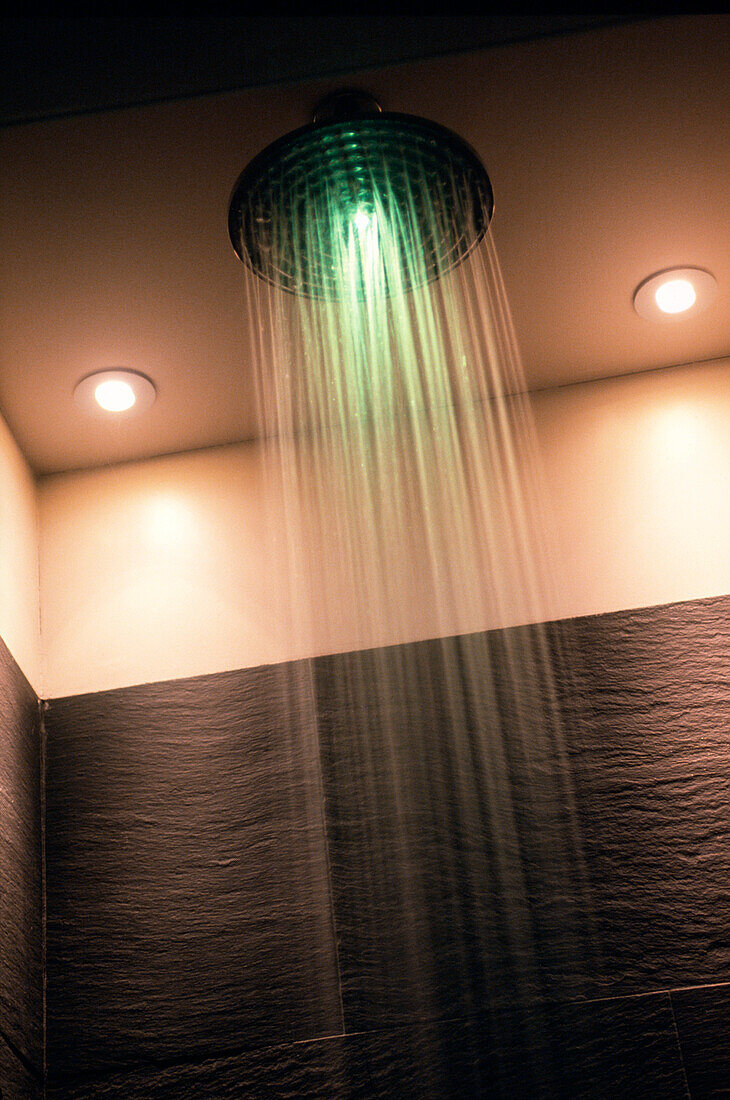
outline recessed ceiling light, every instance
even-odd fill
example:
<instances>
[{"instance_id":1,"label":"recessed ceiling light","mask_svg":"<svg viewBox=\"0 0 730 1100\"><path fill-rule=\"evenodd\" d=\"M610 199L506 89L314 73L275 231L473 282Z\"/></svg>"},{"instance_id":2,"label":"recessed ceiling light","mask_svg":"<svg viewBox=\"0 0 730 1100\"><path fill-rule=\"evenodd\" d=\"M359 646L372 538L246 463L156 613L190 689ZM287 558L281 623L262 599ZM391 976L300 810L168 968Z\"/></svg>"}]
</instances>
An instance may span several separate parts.
<instances>
[{"instance_id":1,"label":"recessed ceiling light","mask_svg":"<svg viewBox=\"0 0 730 1100\"><path fill-rule=\"evenodd\" d=\"M664 322L679 320L691 313L693 315L710 305L717 293L717 283L711 273L699 268L675 268L658 272L642 282L637 289L634 296L634 308L639 315L648 320Z\"/></svg>"},{"instance_id":2,"label":"recessed ceiling light","mask_svg":"<svg viewBox=\"0 0 730 1100\"><path fill-rule=\"evenodd\" d=\"M94 394L97 404L107 412L123 412L129 410L136 402L136 397L134 389L128 382L117 379L106 379L96 384Z\"/></svg>"},{"instance_id":3,"label":"recessed ceiling light","mask_svg":"<svg viewBox=\"0 0 730 1100\"><path fill-rule=\"evenodd\" d=\"M87 376L78 383L74 391L74 397L77 404L87 412L99 415L120 415L126 417L140 413L150 408L156 398L156 391L153 383L146 376L134 371L123 369L116 369L96 372Z\"/></svg>"}]
</instances>

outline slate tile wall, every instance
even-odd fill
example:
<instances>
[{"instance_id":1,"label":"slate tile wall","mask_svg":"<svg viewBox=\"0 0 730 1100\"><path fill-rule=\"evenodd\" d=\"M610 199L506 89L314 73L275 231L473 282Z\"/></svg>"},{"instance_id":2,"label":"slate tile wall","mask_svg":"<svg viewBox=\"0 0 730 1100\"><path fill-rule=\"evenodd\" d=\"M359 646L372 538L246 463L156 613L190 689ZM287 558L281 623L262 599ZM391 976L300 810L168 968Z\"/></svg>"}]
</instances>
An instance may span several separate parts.
<instances>
[{"instance_id":1,"label":"slate tile wall","mask_svg":"<svg viewBox=\"0 0 730 1100\"><path fill-rule=\"evenodd\" d=\"M672 993L671 998L690 1091L693 1100L703 1100L710 1097L727 1097L730 1093L730 985L680 990Z\"/></svg>"},{"instance_id":2,"label":"slate tile wall","mask_svg":"<svg viewBox=\"0 0 730 1100\"><path fill-rule=\"evenodd\" d=\"M589 869L602 963L596 989L619 993L730 981L730 833L730 599L722 598L576 620L570 624L569 644L574 678L572 704L565 695L571 762L586 862Z\"/></svg>"},{"instance_id":3,"label":"slate tile wall","mask_svg":"<svg viewBox=\"0 0 730 1100\"><path fill-rule=\"evenodd\" d=\"M341 1033L342 1026L308 666L304 663L177 681L55 701L48 705L47 868L48 928L48 1056L50 1080L60 1082L129 1066L219 1057L250 1045Z\"/></svg>"},{"instance_id":4,"label":"slate tile wall","mask_svg":"<svg viewBox=\"0 0 730 1100\"><path fill-rule=\"evenodd\" d=\"M730 601L720 600L614 614L552 626L547 638L551 652L566 655L554 664L565 729L534 755L519 752L521 727L505 700L490 711L490 700L501 695L496 672L513 652L527 649L531 629L370 652L321 658L314 661L330 853L346 1026L356 1029L403 1018L464 1013L498 1001L510 1004L526 985L535 998L596 998L730 980L730 843ZM468 683L458 734L449 720L446 684L454 666L482 668L487 700L482 706ZM572 799L575 845L559 807ZM569 874L559 874L548 853L552 848ZM545 806L531 798L537 788L544 793ZM399 686L404 676L409 686L405 699Z\"/></svg>"},{"instance_id":5,"label":"slate tile wall","mask_svg":"<svg viewBox=\"0 0 730 1100\"><path fill-rule=\"evenodd\" d=\"M43 1077L42 1072L28 1065L19 1055L18 1051L10 1047L4 1038L0 1036L0 1100L41 1100L44 1094L43 1089Z\"/></svg>"},{"instance_id":6,"label":"slate tile wall","mask_svg":"<svg viewBox=\"0 0 730 1100\"><path fill-rule=\"evenodd\" d=\"M43 1074L43 941L41 809L41 752L39 702L5 645L0 640L0 1088L6 1097L32 1095Z\"/></svg>"},{"instance_id":7,"label":"slate tile wall","mask_svg":"<svg viewBox=\"0 0 730 1100\"><path fill-rule=\"evenodd\" d=\"M407 1025L352 1035L260 1049L248 1054L107 1076L88 1083L50 1090L48 1100L168 1100L228 1100L265 1097L314 1098L321 1100L421 1100L425 1097L518 1100L546 1097L612 1098L626 1096L656 1100L686 1100L687 1090L667 993L643 998L595 1003L586 1006L564 1005L551 1017L549 1029L540 1036L540 1049L523 1047L517 1038L505 1046L498 1043L483 1017L453 1021L415 1021Z\"/></svg>"},{"instance_id":8,"label":"slate tile wall","mask_svg":"<svg viewBox=\"0 0 730 1100\"><path fill-rule=\"evenodd\" d=\"M54 701L48 707L48 977L50 1096L244 1096L402 1097L713 1096L728 1088L727 990L730 984L730 779L730 599L716 599L401 647ZM554 680L540 662L544 646L551 652ZM509 667L529 673L514 687ZM550 698L564 718L556 724Z\"/></svg>"}]
</instances>

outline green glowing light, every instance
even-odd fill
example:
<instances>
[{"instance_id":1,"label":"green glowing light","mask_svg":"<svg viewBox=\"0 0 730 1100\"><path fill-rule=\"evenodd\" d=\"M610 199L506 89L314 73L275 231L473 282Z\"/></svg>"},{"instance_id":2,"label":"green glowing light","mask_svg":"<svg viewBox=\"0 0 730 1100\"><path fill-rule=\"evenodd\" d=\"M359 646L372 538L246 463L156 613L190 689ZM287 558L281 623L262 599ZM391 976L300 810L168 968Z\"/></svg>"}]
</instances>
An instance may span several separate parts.
<instances>
[{"instance_id":1,"label":"green glowing light","mask_svg":"<svg viewBox=\"0 0 730 1100\"><path fill-rule=\"evenodd\" d=\"M380 279L385 297L400 295L435 280L459 264L484 237L492 209L491 186L481 163L459 138L433 123L407 116L381 114L303 128L269 146L248 166L237 183L229 213L229 231L238 255L265 281L299 295L325 300L369 298L374 277ZM387 252L387 262L377 259Z\"/></svg>"},{"instance_id":2,"label":"green glowing light","mask_svg":"<svg viewBox=\"0 0 730 1100\"><path fill-rule=\"evenodd\" d=\"M368 213L368 211L363 208L359 208L353 218L353 223L356 229L360 232L364 232L373 227L376 220L376 215Z\"/></svg>"}]
</instances>

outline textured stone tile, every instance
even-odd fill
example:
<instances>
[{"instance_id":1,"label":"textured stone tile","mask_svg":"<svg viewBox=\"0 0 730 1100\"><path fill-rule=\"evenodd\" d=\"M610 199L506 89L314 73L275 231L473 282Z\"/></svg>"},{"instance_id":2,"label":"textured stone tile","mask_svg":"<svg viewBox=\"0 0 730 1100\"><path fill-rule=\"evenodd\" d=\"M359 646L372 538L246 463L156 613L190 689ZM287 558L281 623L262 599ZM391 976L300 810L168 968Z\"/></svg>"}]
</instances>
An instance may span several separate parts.
<instances>
[{"instance_id":1,"label":"textured stone tile","mask_svg":"<svg viewBox=\"0 0 730 1100\"><path fill-rule=\"evenodd\" d=\"M374 1098L397 1097L401 1100L442 1100L465 1097L511 1100L562 1100L566 1097L605 1100L623 1097L670 1100L687 1100L688 1096L667 994L642 998L518 1010L506 1010L485 1020L426 1022L369 1035L367 1049Z\"/></svg>"},{"instance_id":2,"label":"textured stone tile","mask_svg":"<svg viewBox=\"0 0 730 1100\"><path fill-rule=\"evenodd\" d=\"M39 707L37 698L4 644L0 640L0 1029L33 1065L42 1068L42 999L43 995L42 950L40 741Z\"/></svg>"},{"instance_id":3,"label":"textured stone tile","mask_svg":"<svg viewBox=\"0 0 730 1100\"><path fill-rule=\"evenodd\" d=\"M523 1066L528 1061L537 1088L524 1090L524 1096L537 1095L583 1097L587 1100L621 1097L672 1100L689 1100L668 994L655 995L599 1002L564 1004L546 1008L541 1018L545 1023L547 1040L529 1049L527 1060L519 1047L510 1049L509 1059L498 1060L505 1068L502 1078L502 1093L507 1096L518 1094L524 1077ZM511 1078L517 1084L513 1090L510 1084Z\"/></svg>"},{"instance_id":4,"label":"textured stone tile","mask_svg":"<svg viewBox=\"0 0 730 1100\"><path fill-rule=\"evenodd\" d=\"M507 637L486 635L320 659L314 661L331 868L346 1020L355 1029L379 1026L385 1020L471 1014L496 1000L509 1005L516 997L544 995L544 970L579 976L591 970L590 948L581 914L582 882L566 805L556 734L542 700L545 695L534 638L513 633ZM503 672L508 661L535 663L536 678L529 691L515 691Z\"/></svg>"},{"instance_id":5,"label":"textured stone tile","mask_svg":"<svg viewBox=\"0 0 730 1100\"><path fill-rule=\"evenodd\" d=\"M493 1095L495 1078L489 1052L487 1031L476 1022L464 1020L442 1020L420 1022L363 1034L363 1038L374 1100L396 1097L400 1100L421 1100L456 1097L476 1098Z\"/></svg>"},{"instance_id":6,"label":"textured stone tile","mask_svg":"<svg viewBox=\"0 0 730 1100\"><path fill-rule=\"evenodd\" d=\"M584 619L543 629L533 627L315 660L315 672L331 867L347 1026L370 1027L391 1020L466 1013L517 997L597 997L730 978L730 945L724 932L730 859L726 824L730 814L730 601L726 598Z\"/></svg>"},{"instance_id":7,"label":"textured stone tile","mask_svg":"<svg viewBox=\"0 0 730 1100\"><path fill-rule=\"evenodd\" d=\"M669 715L673 723L694 725L698 752L706 745L715 748L723 743L722 731L703 721L704 713L727 713L729 680L728 653L730 646L730 597L720 597L575 619L550 629L553 640L563 636L568 672L573 676L565 702L576 701L582 712L584 703L589 703L586 712L597 728L610 727L618 707L624 731L641 737L652 727L654 715ZM634 758L631 747L627 747L627 762L647 764L643 752Z\"/></svg>"},{"instance_id":8,"label":"textured stone tile","mask_svg":"<svg viewBox=\"0 0 730 1100\"><path fill-rule=\"evenodd\" d=\"M0 1035L0 1100L40 1100L43 1096L42 1078L40 1074L31 1073L10 1048Z\"/></svg>"},{"instance_id":9,"label":"textured stone tile","mask_svg":"<svg viewBox=\"0 0 730 1100\"><path fill-rule=\"evenodd\" d=\"M730 979L730 943L726 935L727 883L730 878L730 849L727 824L730 813L730 602L723 598L603 616L570 623L566 637L570 673L561 686L580 835L591 884L593 913L602 961L595 977L596 990L629 992Z\"/></svg>"},{"instance_id":10,"label":"textured stone tile","mask_svg":"<svg viewBox=\"0 0 730 1100\"><path fill-rule=\"evenodd\" d=\"M298 1100L308 1097L324 1100L370 1100L373 1096L361 1038L334 1037L326 1039L273 1047L234 1057L212 1059L198 1063L146 1069L48 1090L48 1100L184 1100L258 1100L269 1097L285 1100Z\"/></svg>"},{"instance_id":11,"label":"textured stone tile","mask_svg":"<svg viewBox=\"0 0 730 1100\"><path fill-rule=\"evenodd\" d=\"M275 1097L283 1098L315 1097L334 1100L447 1100L452 1097L561 1100L566 1096L600 1100L623 1096L668 1100L687 1100L687 1093L667 994L641 998L519 1011L514 1008L489 1018L422 1022L355 1035L273 1047L237 1056L164 1067L153 1067L50 1089L49 1100L122 1100L156 1100L171 1097L181 1100Z\"/></svg>"},{"instance_id":12,"label":"textured stone tile","mask_svg":"<svg viewBox=\"0 0 730 1100\"><path fill-rule=\"evenodd\" d=\"M730 986L719 986L678 991L671 994L681 1049L692 1100L703 1100L707 1098L726 1097L730 1096Z\"/></svg>"},{"instance_id":13,"label":"textured stone tile","mask_svg":"<svg viewBox=\"0 0 730 1100\"><path fill-rule=\"evenodd\" d=\"M341 1020L323 838L316 742L311 718L309 668L306 664L244 671L83 696L51 703L47 711L48 1059L53 1081L148 1062L195 1060L251 1045L340 1032Z\"/></svg>"}]
</instances>

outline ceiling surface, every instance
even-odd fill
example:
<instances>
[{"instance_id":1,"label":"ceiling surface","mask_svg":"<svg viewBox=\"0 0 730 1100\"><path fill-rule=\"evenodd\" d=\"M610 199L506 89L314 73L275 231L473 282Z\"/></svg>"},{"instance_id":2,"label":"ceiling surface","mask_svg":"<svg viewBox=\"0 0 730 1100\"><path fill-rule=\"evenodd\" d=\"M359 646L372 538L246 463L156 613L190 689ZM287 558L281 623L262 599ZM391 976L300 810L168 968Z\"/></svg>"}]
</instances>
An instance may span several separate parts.
<instances>
[{"instance_id":1,"label":"ceiling surface","mask_svg":"<svg viewBox=\"0 0 730 1100\"><path fill-rule=\"evenodd\" d=\"M0 21L0 125L245 88L335 75L366 67L481 48L627 20L638 16L569 14L502 14L443 16L372 15L268 16L109 16L7 17Z\"/></svg>"},{"instance_id":2,"label":"ceiling surface","mask_svg":"<svg viewBox=\"0 0 730 1100\"><path fill-rule=\"evenodd\" d=\"M344 82L330 76L303 84L264 87L12 126L0 131L0 408L35 471L51 472L230 442L254 436L256 424L248 348L243 269L227 237L227 205L233 183L247 162L269 142L307 121L318 99ZM730 15L702 15L628 23L360 72L355 83L374 93L385 109L422 115L457 131L475 148L487 167L495 192L494 234L529 386L540 388L725 356L730 346ZM721 289L715 304L695 317L660 325L639 318L631 307L634 288L648 274L672 266L702 266L713 272ZM120 366L140 370L156 381L159 399L149 413L129 421L87 418L73 403L74 383L93 370Z\"/></svg>"}]
</instances>

